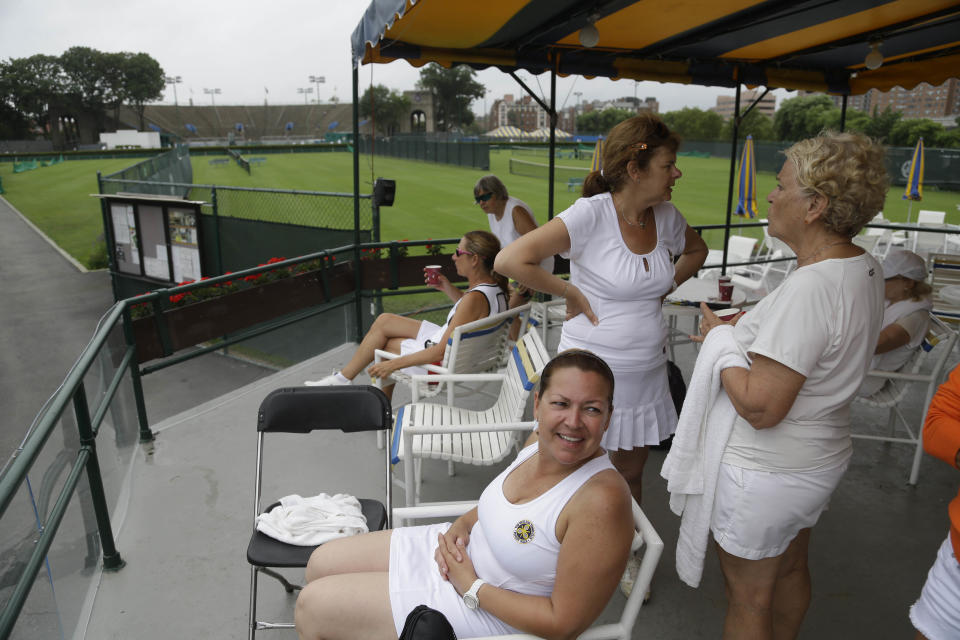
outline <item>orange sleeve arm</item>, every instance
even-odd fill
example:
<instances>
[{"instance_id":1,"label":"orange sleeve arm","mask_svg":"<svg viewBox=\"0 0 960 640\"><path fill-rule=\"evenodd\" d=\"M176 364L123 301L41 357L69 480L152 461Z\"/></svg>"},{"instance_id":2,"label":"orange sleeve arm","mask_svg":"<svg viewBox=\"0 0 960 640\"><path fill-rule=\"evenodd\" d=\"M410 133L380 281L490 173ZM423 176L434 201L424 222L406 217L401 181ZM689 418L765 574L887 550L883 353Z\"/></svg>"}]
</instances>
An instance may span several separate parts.
<instances>
[{"instance_id":1,"label":"orange sleeve arm","mask_svg":"<svg viewBox=\"0 0 960 640\"><path fill-rule=\"evenodd\" d=\"M923 430L923 444L926 452L954 466L957 466L957 455L960 448L960 365L951 372L947 381L941 385L932 400L927 414Z\"/></svg>"}]
</instances>

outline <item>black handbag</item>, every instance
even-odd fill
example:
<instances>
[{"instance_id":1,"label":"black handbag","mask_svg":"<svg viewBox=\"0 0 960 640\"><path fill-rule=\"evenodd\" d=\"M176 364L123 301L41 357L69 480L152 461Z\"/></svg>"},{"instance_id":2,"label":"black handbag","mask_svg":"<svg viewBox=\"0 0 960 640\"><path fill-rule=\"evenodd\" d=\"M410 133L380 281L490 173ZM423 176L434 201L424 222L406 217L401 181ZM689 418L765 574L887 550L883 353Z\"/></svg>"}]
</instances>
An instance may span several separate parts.
<instances>
[{"instance_id":1,"label":"black handbag","mask_svg":"<svg viewBox=\"0 0 960 640\"><path fill-rule=\"evenodd\" d=\"M680 368L672 361L667 361L667 368L668 384L672 400L678 415L680 414L686 393L686 385ZM664 450L669 450L672 443L673 436L672 435L658 445L651 445L651 449Z\"/></svg>"},{"instance_id":2,"label":"black handbag","mask_svg":"<svg viewBox=\"0 0 960 640\"><path fill-rule=\"evenodd\" d=\"M457 640L456 635L450 623L442 613L425 605L421 604L414 608L408 615L405 621L404 626L398 640Z\"/></svg>"}]
</instances>

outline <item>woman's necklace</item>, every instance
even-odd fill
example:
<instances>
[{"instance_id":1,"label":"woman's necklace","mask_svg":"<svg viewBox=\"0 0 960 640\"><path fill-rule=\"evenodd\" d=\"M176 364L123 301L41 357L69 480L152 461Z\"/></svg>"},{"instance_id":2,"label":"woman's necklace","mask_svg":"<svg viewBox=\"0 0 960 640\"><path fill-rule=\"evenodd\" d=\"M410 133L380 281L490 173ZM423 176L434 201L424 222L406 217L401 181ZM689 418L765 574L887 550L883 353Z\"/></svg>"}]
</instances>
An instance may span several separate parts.
<instances>
[{"instance_id":1,"label":"woman's necklace","mask_svg":"<svg viewBox=\"0 0 960 640\"><path fill-rule=\"evenodd\" d=\"M851 240L843 240L824 245L819 248L806 256L802 257L798 257L798 266L801 263L806 264L808 260L820 254L824 250L831 247L846 244L851 244Z\"/></svg>"},{"instance_id":2,"label":"woman's necklace","mask_svg":"<svg viewBox=\"0 0 960 640\"><path fill-rule=\"evenodd\" d=\"M641 220L638 218L638 223L633 223L628 220L619 208L617 211L623 221L628 225L633 227L637 227L644 230L647 223L649 208L645 209Z\"/></svg>"}]
</instances>

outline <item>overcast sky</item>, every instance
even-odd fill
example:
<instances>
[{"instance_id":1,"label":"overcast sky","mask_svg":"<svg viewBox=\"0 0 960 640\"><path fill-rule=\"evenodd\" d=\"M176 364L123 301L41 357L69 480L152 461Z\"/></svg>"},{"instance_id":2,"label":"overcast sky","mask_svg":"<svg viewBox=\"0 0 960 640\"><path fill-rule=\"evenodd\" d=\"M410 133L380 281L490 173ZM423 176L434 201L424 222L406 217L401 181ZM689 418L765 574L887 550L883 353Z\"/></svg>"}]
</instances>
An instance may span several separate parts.
<instances>
[{"instance_id":1,"label":"overcast sky","mask_svg":"<svg viewBox=\"0 0 960 640\"><path fill-rule=\"evenodd\" d=\"M180 76L183 82L176 87L177 100L182 103L209 104L212 98L221 105L262 104L265 98L272 104L298 103L308 99L326 102L333 96L348 102L351 96L350 36L369 2L357 0L111 0L0 0L0 60L38 54L59 55L72 46L86 46L107 52L146 52L158 61L167 76ZM557 79L557 105L562 107L576 105L578 91L582 101L630 96L657 98L662 113L690 106L705 108L713 106L717 95L733 95L733 90L683 85L569 77ZM399 90L413 89L420 71L402 60L385 65L367 65L360 67L360 94L371 82ZM474 101L474 111L481 112L505 93L520 95L524 92L511 77L493 68L477 73L478 80L488 88L485 100ZM526 83L546 97L549 91L549 75L520 74ZM174 104L174 90L168 85L162 102ZM323 76L326 82L318 86L309 82L309 76ZM203 90L217 88L222 92L213 98ZM778 103L790 94L777 90ZM313 94L298 93L298 89L313 88Z\"/></svg>"}]
</instances>

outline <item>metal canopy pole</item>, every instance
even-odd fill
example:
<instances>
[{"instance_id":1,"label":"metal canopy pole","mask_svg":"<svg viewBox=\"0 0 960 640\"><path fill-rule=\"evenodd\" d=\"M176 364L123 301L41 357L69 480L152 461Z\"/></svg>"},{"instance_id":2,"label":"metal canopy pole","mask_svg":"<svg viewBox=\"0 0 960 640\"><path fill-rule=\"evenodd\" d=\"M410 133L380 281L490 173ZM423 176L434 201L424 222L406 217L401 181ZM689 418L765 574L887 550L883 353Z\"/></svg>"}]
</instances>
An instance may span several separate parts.
<instances>
[{"instance_id":1,"label":"metal canopy pole","mask_svg":"<svg viewBox=\"0 0 960 640\"><path fill-rule=\"evenodd\" d=\"M847 109L848 95L844 94L842 97L841 107L840 128L840 132L843 132L845 129L845 122Z\"/></svg>"},{"instance_id":2,"label":"metal canopy pole","mask_svg":"<svg viewBox=\"0 0 960 640\"><path fill-rule=\"evenodd\" d=\"M352 93L353 105L352 109L353 123L353 182L354 204L354 241L353 256L355 271L355 300L356 342L361 342L364 334L362 323L361 270L360 261L360 216L359 209L360 205L359 156L359 114L358 63L354 59L352 74Z\"/></svg>"},{"instance_id":3,"label":"metal canopy pole","mask_svg":"<svg viewBox=\"0 0 960 640\"><path fill-rule=\"evenodd\" d=\"M556 84L556 59L554 58L550 73L551 84L550 89L550 107L548 111L550 122L549 153L548 198L548 221L553 218L554 208L555 164L556 131L557 119L557 115L555 110Z\"/></svg>"},{"instance_id":4,"label":"metal canopy pole","mask_svg":"<svg viewBox=\"0 0 960 640\"><path fill-rule=\"evenodd\" d=\"M547 104L538 96L518 77L514 71L507 72L526 92L537 104L547 112L551 122L550 145L549 150L550 154L548 182L549 189L548 198L548 220L553 218L554 196L554 176L555 158L554 160L556 115L555 106L556 76L555 63L551 67L551 86L550 105Z\"/></svg>"},{"instance_id":5,"label":"metal canopy pole","mask_svg":"<svg viewBox=\"0 0 960 640\"><path fill-rule=\"evenodd\" d=\"M736 159L737 151L737 143L740 119L739 110L740 110L741 88L738 68L732 131L731 154L726 212L726 224L724 230L723 257L722 256L721 274L726 274L726 269L728 254L728 244L730 233L733 186L735 178Z\"/></svg>"}]
</instances>

